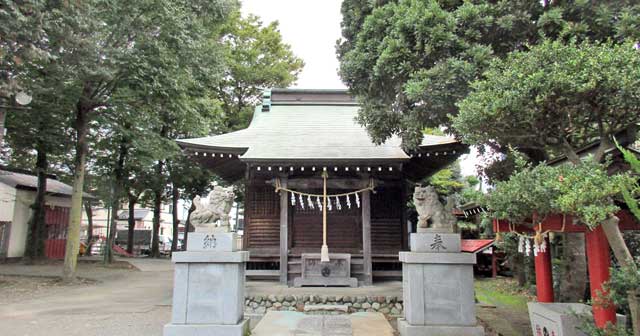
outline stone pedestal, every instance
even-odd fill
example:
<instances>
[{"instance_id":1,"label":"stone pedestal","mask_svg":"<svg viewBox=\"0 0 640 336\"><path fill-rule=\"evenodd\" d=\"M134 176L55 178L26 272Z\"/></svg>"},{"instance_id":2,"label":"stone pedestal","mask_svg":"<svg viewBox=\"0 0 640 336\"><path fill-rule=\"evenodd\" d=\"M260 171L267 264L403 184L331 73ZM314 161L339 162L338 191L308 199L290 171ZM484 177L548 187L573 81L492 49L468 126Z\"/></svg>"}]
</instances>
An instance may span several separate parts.
<instances>
[{"instance_id":1,"label":"stone pedestal","mask_svg":"<svg viewBox=\"0 0 640 336\"><path fill-rule=\"evenodd\" d=\"M188 251L174 253L172 259L175 264L172 316L171 323L164 326L164 336L192 336L201 335L244 336L249 327L248 320L244 319L245 265L249 258L249 251L235 251L235 238L233 233L206 234L200 233L189 233Z\"/></svg>"},{"instance_id":2,"label":"stone pedestal","mask_svg":"<svg viewBox=\"0 0 640 336\"><path fill-rule=\"evenodd\" d=\"M460 234L426 232L411 235L411 252L400 252L399 256L403 266L403 296L405 308L404 312L405 318L398 320L398 329L401 336L454 336L481 336L485 334L482 327L477 325L475 310L475 304L473 280L473 266L476 262L475 254L460 253Z\"/></svg>"}]
</instances>

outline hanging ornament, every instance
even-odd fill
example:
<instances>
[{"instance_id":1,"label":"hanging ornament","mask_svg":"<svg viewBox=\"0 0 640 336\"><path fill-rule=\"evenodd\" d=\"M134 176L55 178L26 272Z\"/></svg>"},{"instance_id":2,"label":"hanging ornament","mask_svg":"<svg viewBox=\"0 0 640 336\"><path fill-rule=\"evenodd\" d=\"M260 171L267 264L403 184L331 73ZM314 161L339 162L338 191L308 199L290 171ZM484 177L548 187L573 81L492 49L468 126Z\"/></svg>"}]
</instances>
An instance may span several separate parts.
<instances>
[{"instance_id":1,"label":"hanging ornament","mask_svg":"<svg viewBox=\"0 0 640 336\"><path fill-rule=\"evenodd\" d=\"M296 201L295 196L293 192L289 193L291 194L291 198L290 196L291 201L291 205L294 206L296 205Z\"/></svg>"},{"instance_id":2,"label":"hanging ornament","mask_svg":"<svg viewBox=\"0 0 640 336\"><path fill-rule=\"evenodd\" d=\"M355 196L355 201L358 208L360 208L360 201L358 193L356 191Z\"/></svg>"},{"instance_id":3,"label":"hanging ornament","mask_svg":"<svg viewBox=\"0 0 640 336\"><path fill-rule=\"evenodd\" d=\"M327 203L327 207L328 211L332 211L332 203L330 198L328 196L326 199Z\"/></svg>"},{"instance_id":4,"label":"hanging ornament","mask_svg":"<svg viewBox=\"0 0 640 336\"><path fill-rule=\"evenodd\" d=\"M539 252L539 245L536 245L534 242L533 246L533 250L534 256L537 256Z\"/></svg>"},{"instance_id":5,"label":"hanging ornament","mask_svg":"<svg viewBox=\"0 0 640 336\"><path fill-rule=\"evenodd\" d=\"M518 248L518 252L520 253L524 253L524 237L520 236L519 235Z\"/></svg>"},{"instance_id":6,"label":"hanging ornament","mask_svg":"<svg viewBox=\"0 0 640 336\"><path fill-rule=\"evenodd\" d=\"M321 212L322 211L323 211L322 201L321 203L320 198L321 197L316 197L316 201L317 205Z\"/></svg>"},{"instance_id":7,"label":"hanging ornament","mask_svg":"<svg viewBox=\"0 0 640 336\"><path fill-rule=\"evenodd\" d=\"M525 254L526 256L530 256L531 254L531 243L529 239L525 239Z\"/></svg>"},{"instance_id":8,"label":"hanging ornament","mask_svg":"<svg viewBox=\"0 0 640 336\"><path fill-rule=\"evenodd\" d=\"M547 249L547 244L546 239L543 239L541 244L540 245L539 249L541 253L545 253Z\"/></svg>"},{"instance_id":9,"label":"hanging ornament","mask_svg":"<svg viewBox=\"0 0 640 336\"><path fill-rule=\"evenodd\" d=\"M336 204L336 208L339 212L342 208L342 207L338 196L336 196L335 199Z\"/></svg>"},{"instance_id":10,"label":"hanging ornament","mask_svg":"<svg viewBox=\"0 0 640 336\"><path fill-rule=\"evenodd\" d=\"M308 205L310 209L314 209L314 204L311 198L311 196L307 196L307 199Z\"/></svg>"},{"instance_id":11,"label":"hanging ornament","mask_svg":"<svg viewBox=\"0 0 640 336\"><path fill-rule=\"evenodd\" d=\"M301 209L303 210L305 209L304 204L304 202L302 194L299 194L299 201Z\"/></svg>"},{"instance_id":12,"label":"hanging ornament","mask_svg":"<svg viewBox=\"0 0 640 336\"><path fill-rule=\"evenodd\" d=\"M344 196L346 197L346 204L349 209L351 209L351 205L350 196L348 195Z\"/></svg>"}]
</instances>

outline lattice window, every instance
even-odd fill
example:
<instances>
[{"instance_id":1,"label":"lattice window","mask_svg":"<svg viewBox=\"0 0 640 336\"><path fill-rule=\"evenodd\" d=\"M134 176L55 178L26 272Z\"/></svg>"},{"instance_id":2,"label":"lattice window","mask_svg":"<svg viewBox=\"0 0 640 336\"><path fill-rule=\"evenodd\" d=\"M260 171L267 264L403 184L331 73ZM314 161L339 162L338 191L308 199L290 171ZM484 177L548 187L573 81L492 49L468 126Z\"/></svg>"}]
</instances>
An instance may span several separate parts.
<instances>
[{"instance_id":1,"label":"lattice window","mask_svg":"<svg viewBox=\"0 0 640 336\"><path fill-rule=\"evenodd\" d=\"M276 193L272 187L251 187L251 199L250 203L251 215L257 217L275 217L279 216L279 204L280 198L278 193Z\"/></svg>"}]
</instances>

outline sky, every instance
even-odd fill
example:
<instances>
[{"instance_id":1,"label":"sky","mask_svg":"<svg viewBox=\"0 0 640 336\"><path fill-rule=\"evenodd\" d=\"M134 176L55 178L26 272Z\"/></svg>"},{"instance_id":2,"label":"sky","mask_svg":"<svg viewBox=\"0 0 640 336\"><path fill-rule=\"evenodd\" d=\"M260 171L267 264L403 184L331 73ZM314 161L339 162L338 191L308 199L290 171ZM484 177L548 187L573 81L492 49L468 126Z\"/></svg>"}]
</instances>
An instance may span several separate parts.
<instances>
[{"instance_id":1,"label":"sky","mask_svg":"<svg viewBox=\"0 0 640 336\"><path fill-rule=\"evenodd\" d=\"M274 21L279 21L279 29L285 43L289 44L296 55L304 60L305 64L296 84L291 87L309 89L333 89L346 88L338 76L339 63L336 56L335 49L336 42L341 36L341 17L340 8L342 0L242 0L242 11L243 15L253 14L259 16L264 24ZM475 167L477 160L477 152L472 148L470 154L461 156L461 171L463 175L476 175Z\"/></svg>"}]
</instances>

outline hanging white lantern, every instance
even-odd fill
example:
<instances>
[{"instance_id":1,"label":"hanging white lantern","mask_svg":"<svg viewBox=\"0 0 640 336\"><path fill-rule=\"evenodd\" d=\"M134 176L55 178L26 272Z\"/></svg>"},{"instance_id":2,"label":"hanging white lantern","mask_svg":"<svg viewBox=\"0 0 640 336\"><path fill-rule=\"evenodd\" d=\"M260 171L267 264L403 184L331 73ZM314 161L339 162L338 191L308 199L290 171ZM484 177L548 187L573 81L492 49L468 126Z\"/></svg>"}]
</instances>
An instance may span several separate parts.
<instances>
[{"instance_id":1,"label":"hanging white lantern","mask_svg":"<svg viewBox=\"0 0 640 336\"><path fill-rule=\"evenodd\" d=\"M345 196L346 200L346 204L349 209L351 209L351 205L350 196L348 195Z\"/></svg>"},{"instance_id":2,"label":"hanging white lantern","mask_svg":"<svg viewBox=\"0 0 640 336\"><path fill-rule=\"evenodd\" d=\"M524 237L520 236L519 235L518 248L518 252L520 253L524 253L524 247L525 243L524 241Z\"/></svg>"},{"instance_id":3,"label":"hanging white lantern","mask_svg":"<svg viewBox=\"0 0 640 336\"><path fill-rule=\"evenodd\" d=\"M310 209L314 209L314 204L311 198L311 196L307 196L307 199L308 205Z\"/></svg>"},{"instance_id":4,"label":"hanging white lantern","mask_svg":"<svg viewBox=\"0 0 640 336\"><path fill-rule=\"evenodd\" d=\"M305 209L304 204L304 202L302 194L299 194L299 201L301 209L303 210Z\"/></svg>"}]
</instances>

